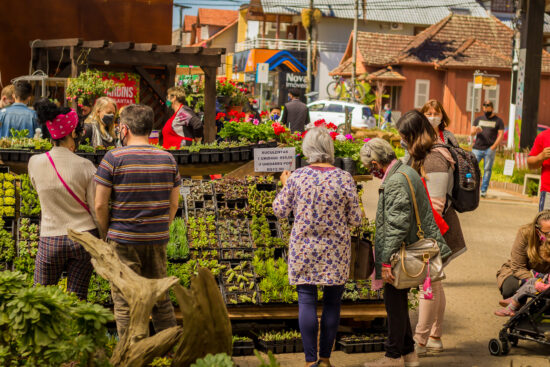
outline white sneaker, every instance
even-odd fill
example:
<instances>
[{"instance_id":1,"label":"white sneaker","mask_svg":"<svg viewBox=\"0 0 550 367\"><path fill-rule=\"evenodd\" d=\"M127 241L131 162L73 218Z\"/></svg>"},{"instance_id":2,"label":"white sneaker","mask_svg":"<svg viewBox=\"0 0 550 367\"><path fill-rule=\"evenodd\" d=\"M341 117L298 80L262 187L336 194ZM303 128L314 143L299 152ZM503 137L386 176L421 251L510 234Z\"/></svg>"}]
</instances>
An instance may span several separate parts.
<instances>
[{"instance_id":1,"label":"white sneaker","mask_svg":"<svg viewBox=\"0 0 550 367\"><path fill-rule=\"evenodd\" d=\"M415 342L415 351L418 357L427 355L427 348L426 346L422 346L417 342Z\"/></svg>"},{"instance_id":2,"label":"white sneaker","mask_svg":"<svg viewBox=\"0 0 550 367\"><path fill-rule=\"evenodd\" d=\"M444 350L442 342L440 338L434 338L430 336L426 345L426 349L430 352L438 353L443 351Z\"/></svg>"},{"instance_id":3,"label":"white sneaker","mask_svg":"<svg viewBox=\"0 0 550 367\"><path fill-rule=\"evenodd\" d=\"M410 353L404 356L403 355L404 363L405 367L419 367L420 365L419 357L418 356L416 352L417 351L414 351Z\"/></svg>"},{"instance_id":4,"label":"white sneaker","mask_svg":"<svg viewBox=\"0 0 550 367\"><path fill-rule=\"evenodd\" d=\"M405 366L404 361L402 357L395 359L384 356L384 357L375 361L371 362L366 362L363 367L403 367Z\"/></svg>"}]
</instances>

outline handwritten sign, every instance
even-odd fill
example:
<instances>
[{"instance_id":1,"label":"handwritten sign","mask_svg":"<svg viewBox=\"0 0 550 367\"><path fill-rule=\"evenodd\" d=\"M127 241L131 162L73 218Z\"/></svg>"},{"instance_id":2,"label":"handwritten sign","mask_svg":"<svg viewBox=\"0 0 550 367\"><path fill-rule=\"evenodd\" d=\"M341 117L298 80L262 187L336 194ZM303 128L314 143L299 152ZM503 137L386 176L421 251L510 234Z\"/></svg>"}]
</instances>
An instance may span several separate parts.
<instances>
[{"instance_id":1,"label":"handwritten sign","mask_svg":"<svg viewBox=\"0 0 550 367\"><path fill-rule=\"evenodd\" d=\"M503 174L507 176L512 176L513 174L515 164L515 160L505 160L504 171L503 169Z\"/></svg>"},{"instance_id":2,"label":"handwritten sign","mask_svg":"<svg viewBox=\"0 0 550 367\"><path fill-rule=\"evenodd\" d=\"M258 148L254 150L254 172L281 172L285 170L295 170L295 148Z\"/></svg>"}]
</instances>

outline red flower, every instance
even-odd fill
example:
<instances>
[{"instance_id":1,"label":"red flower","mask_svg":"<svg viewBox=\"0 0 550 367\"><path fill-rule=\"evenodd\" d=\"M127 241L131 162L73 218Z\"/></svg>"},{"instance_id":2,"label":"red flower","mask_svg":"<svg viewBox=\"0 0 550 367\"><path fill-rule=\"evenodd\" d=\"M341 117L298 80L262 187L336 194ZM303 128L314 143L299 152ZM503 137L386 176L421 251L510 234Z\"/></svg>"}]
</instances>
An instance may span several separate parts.
<instances>
[{"instance_id":1,"label":"red flower","mask_svg":"<svg viewBox=\"0 0 550 367\"><path fill-rule=\"evenodd\" d=\"M314 122L315 127L318 127L326 124L326 123L325 119L320 119Z\"/></svg>"},{"instance_id":2,"label":"red flower","mask_svg":"<svg viewBox=\"0 0 550 367\"><path fill-rule=\"evenodd\" d=\"M242 112L241 112L236 115L239 119L243 119L246 118L246 113Z\"/></svg>"},{"instance_id":3,"label":"red flower","mask_svg":"<svg viewBox=\"0 0 550 367\"><path fill-rule=\"evenodd\" d=\"M332 140L335 140L338 135L338 133L334 131L332 132L330 132L330 137L331 135Z\"/></svg>"},{"instance_id":4,"label":"red flower","mask_svg":"<svg viewBox=\"0 0 550 367\"><path fill-rule=\"evenodd\" d=\"M273 123L272 126L274 130L275 135L277 135L277 136L285 132L286 131L285 127L281 125L278 123Z\"/></svg>"},{"instance_id":5,"label":"red flower","mask_svg":"<svg viewBox=\"0 0 550 367\"><path fill-rule=\"evenodd\" d=\"M234 110L230 110L228 113L229 116L232 117L236 117L238 113L238 112Z\"/></svg>"},{"instance_id":6,"label":"red flower","mask_svg":"<svg viewBox=\"0 0 550 367\"><path fill-rule=\"evenodd\" d=\"M307 130L305 131L301 134L302 139L305 138L306 134L307 134Z\"/></svg>"},{"instance_id":7,"label":"red flower","mask_svg":"<svg viewBox=\"0 0 550 367\"><path fill-rule=\"evenodd\" d=\"M269 115L269 112L267 111L262 111L260 114L261 118L262 117Z\"/></svg>"},{"instance_id":8,"label":"red flower","mask_svg":"<svg viewBox=\"0 0 550 367\"><path fill-rule=\"evenodd\" d=\"M222 112L218 112L220 113L217 113L216 118L216 120L220 120L225 118L226 114Z\"/></svg>"},{"instance_id":9,"label":"red flower","mask_svg":"<svg viewBox=\"0 0 550 367\"><path fill-rule=\"evenodd\" d=\"M330 123L326 125L326 128L330 130L337 130L337 126L335 124L331 123Z\"/></svg>"}]
</instances>

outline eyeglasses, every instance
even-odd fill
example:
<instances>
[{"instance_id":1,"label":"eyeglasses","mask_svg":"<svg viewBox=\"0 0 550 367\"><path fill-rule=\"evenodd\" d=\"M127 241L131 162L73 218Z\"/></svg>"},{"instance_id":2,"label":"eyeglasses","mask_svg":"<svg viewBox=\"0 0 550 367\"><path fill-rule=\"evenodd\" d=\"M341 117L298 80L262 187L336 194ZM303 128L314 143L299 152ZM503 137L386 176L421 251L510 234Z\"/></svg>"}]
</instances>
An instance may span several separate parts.
<instances>
[{"instance_id":1,"label":"eyeglasses","mask_svg":"<svg viewBox=\"0 0 550 367\"><path fill-rule=\"evenodd\" d=\"M547 237L550 237L550 231L546 232L545 232L540 229L542 228L538 226L536 227L539 232L543 235Z\"/></svg>"},{"instance_id":2,"label":"eyeglasses","mask_svg":"<svg viewBox=\"0 0 550 367\"><path fill-rule=\"evenodd\" d=\"M492 107L492 105L490 104L483 104L483 107Z\"/></svg>"}]
</instances>

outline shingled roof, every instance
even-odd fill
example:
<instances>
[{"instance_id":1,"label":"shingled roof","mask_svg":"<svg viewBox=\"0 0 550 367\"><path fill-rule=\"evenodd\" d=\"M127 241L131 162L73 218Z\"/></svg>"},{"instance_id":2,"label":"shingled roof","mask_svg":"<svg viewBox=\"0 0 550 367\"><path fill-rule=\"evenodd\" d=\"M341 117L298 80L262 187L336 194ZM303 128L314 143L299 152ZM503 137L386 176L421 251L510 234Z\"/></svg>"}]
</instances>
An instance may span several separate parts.
<instances>
[{"instance_id":1,"label":"shingled roof","mask_svg":"<svg viewBox=\"0 0 550 367\"><path fill-rule=\"evenodd\" d=\"M437 68L472 68L495 69L510 69L512 64L512 45L513 31L495 17L483 18L464 15L452 14L415 36L409 36L362 32L358 32L358 49L361 55L364 66L380 66L406 64L416 64L431 65ZM546 50L542 50L542 72L550 73L550 55ZM350 55L347 51L340 66L346 62ZM337 74L338 67L330 73Z\"/></svg>"},{"instance_id":2,"label":"shingled roof","mask_svg":"<svg viewBox=\"0 0 550 367\"><path fill-rule=\"evenodd\" d=\"M198 8L198 21L200 25L206 25L221 26L225 27L234 22L238 17L238 11L234 10L211 9L209 8Z\"/></svg>"}]
</instances>

